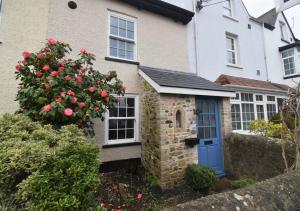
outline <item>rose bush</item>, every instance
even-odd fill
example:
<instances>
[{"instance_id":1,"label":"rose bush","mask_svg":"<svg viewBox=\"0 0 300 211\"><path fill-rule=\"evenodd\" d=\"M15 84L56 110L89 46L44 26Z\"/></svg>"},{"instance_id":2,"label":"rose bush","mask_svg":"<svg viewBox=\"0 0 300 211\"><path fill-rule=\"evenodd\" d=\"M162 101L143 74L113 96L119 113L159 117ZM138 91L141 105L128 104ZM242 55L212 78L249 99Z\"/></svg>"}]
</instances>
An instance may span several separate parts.
<instances>
[{"instance_id":1,"label":"rose bush","mask_svg":"<svg viewBox=\"0 0 300 211\"><path fill-rule=\"evenodd\" d=\"M68 44L49 38L43 49L36 53L25 51L22 53L24 60L19 62L16 66L16 79L20 80L19 90L16 98L20 105L20 111L34 120L59 126L70 124L76 124L82 128L89 123L91 118L103 118L103 114L106 110L111 108L116 100L118 95L123 95L126 88L118 78L116 72L110 72L106 75L101 73L93 68L94 54L88 52L84 49L80 49L79 58L75 60L66 57L72 50Z\"/></svg>"}]
</instances>

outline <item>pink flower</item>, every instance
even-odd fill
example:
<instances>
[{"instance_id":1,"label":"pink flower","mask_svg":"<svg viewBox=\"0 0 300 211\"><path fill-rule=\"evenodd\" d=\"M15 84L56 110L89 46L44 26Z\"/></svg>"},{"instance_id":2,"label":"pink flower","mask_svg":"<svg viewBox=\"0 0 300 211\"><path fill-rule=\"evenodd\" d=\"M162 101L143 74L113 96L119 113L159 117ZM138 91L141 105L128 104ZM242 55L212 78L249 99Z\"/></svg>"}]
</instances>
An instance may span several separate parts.
<instances>
[{"instance_id":1,"label":"pink flower","mask_svg":"<svg viewBox=\"0 0 300 211\"><path fill-rule=\"evenodd\" d=\"M75 96L75 93L71 90L70 90L66 93L71 96Z\"/></svg>"},{"instance_id":2,"label":"pink flower","mask_svg":"<svg viewBox=\"0 0 300 211\"><path fill-rule=\"evenodd\" d=\"M87 90L91 93L95 92L95 87L91 87Z\"/></svg>"},{"instance_id":3,"label":"pink flower","mask_svg":"<svg viewBox=\"0 0 300 211\"><path fill-rule=\"evenodd\" d=\"M87 67L82 67L80 70L81 73L85 73L87 71Z\"/></svg>"},{"instance_id":4,"label":"pink flower","mask_svg":"<svg viewBox=\"0 0 300 211\"><path fill-rule=\"evenodd\" d=\"M48 42L50 45L56 45L57 44L57 40L50 38L49 37Z\"/></svg>"},{"instance_id":5,"label":"pink flower","mask_svg":"<svg viewBox=\"0 0 300 211\"><path fill-rule=\"evenodd\" d=\"M109 102L110 100L110 98L109 97L105 97L104 100L105 102Z\"/></svg>"},{"instance_id":6,"label":"pink flower","mask_svg":"<svg viewBox=\"0 0 300 211\"><path fill-rule=\"evenodd\" d=\"M45 84L44 86L46 90L49 90L47 91L51 90L51 88L49 84Z\"/></svg>"},{"instance_id":7,"label":"pink flower","mask_svg":"<svg viewBox=\"0 0 300 211\"><path fill-rule=\"evenodd\" d=\"M41 53L39 53L38 55L37 53L37 58L40 59L44 59L45 55Z\"/></svg>"},{"instance_id":8,"label":"pink flower","mask_svg":"<svg viewBox=\"0 0 300 211\"><path fill-rule=\"evenodd\" d=\"M62 98L60 97L59 96L56 100L56 102L61 103L62 102Z\"/></svg>"},{"instance_id":9,"label":"pink flower","mask_svg":"<svg viewBox=\"0 0 300 211\"><path fill-rule=\"evenodd\" d=\"M45 105L43 109L44 109L45 112L47 112L51 111L51 105L49 104L47 105Z\"/></svg>"},{"instance_id":10,"label":"pink flower","mask_svg":"<svg viewBox=\"0 0 300 211\"><path fill-rule=\"evenodd\" d=\"M79 105L80 110L81 108L85 107L86 104L84 102L80 102Z\"/></svg>"},{"instance_id":11,"label":"pink flower","mask_svg":"<svg viewBox=\"0 0 300 211\"><path fill-rule=\"evenodd\" d=\"M73 110L69 108L68 108L64 110L64 115L68 117L71 117L73 114Z\"/></svg>"},{"instance_id":12,"label":"pink flower","mask_svg":"<svg viewBox=\"0 0 300 211\"><path fill-rule=\"evenodd\" d=\"M64 67L59 67L58 70L58 72L60 72L64 71Z\"/></svg>"},{"instance_id":13,"label":"pink flower","mask_svg":"<svg viewBox=\"0 0 300 211\"><path fill-rule=\"evenodd\" d=\"M23 54L24 59L26 59L30 58L30 52L26 51L23 51L22 56Z\"/></svg>"},{"instance_id":14,"label":"pink flower","mask_svg":"<svg viewBox=\"0 0 300 211\"><path fill-rule=\"evenodd\" d=\"M45 65L43 68L44 71L49 71L50 69L49 65Z\"/></svg>"},{"instance_id":15,"label":"pink flower","mask_svg":"<svg viewBox=\"0 0 300 211\"><path fill-rule=\"evenodd\" d=\"M73 104L75 104L76 103L78 99L75 97L74 97L69 101Z\"/></svg>"},{"instance_id":16,"label":"pink flower","mask_svg":"<svg viewBox=\"0 0 300 211\"><path fill-rule=\"evenodd\" d=\"M59 65L62 67L66 66L64 65L66 64L62 61L58 63L60 64Z\"/></svg>"},{"instance_id":17,"label":"pink flower","mask_svg":"<svg viewBox=\"0 0 300 211\"><path fill-rule=\"evenodd\" d=\"M121 89L124 93L126 91L127 87L123 85L121 85Z\"/></svg>"},{"instance_id":18,"label":"pink flower","mask_svg":"<svg viewBox=\"0 0 300 211\"><path fill-rule=\"evenodd\" d=\"M100 109L97 105L95 108L96 111L99 111Z\"/></svg>"},{"instance_id":19,"label":"pink flower","mask_svg":"<svg viewBox=\"0 0 300 211\"><path fill-rule=\"evenodd\" d=\"M68 75L63 78L67 81L70 81L72 79L70 75Z\"/></svg>"},{"instance_id":20,"label":"pink flower","mask_svg":"<svg viewBox=\"0 0 300 211\"><path fill-rule=\"evenodd\" d=\"M81 55L82 54L87 53L86 49L82 48L80 50Z\"/></svg>"},{"instance_id":21,"label":"pink flower","mask_svg":"<svg viewBox=\"0 0 300 211\"><path fill-rule=\"evenodd\" d=\"M104 90L100 92L102 93L99 95L102 95L100 96L104 98L108 96L108 95L107 91Z\"/></svg>"},{"instance_id":22,"label":"pink flower","mask_svg":"<svg viewBox=\"0 0 300 211\"><path fill-rule=\"evenodd\" d=\"M64 92L61 92L60 96L64 98L66 96Z\"/></svg>"},{"instance_id":23,"label":"pink flower","mask_svg":"<svg viewBox=\"0 0 300 211\"><path fill-rule=\"evenodd\" d=\"M140 193L139 192L136 196L137 199L142 199L143 195Z\"/></svg>"},{"instance_id":24,"label":"pink flower","mask_svg":"<svg viewBox=\"0 0 300 211\"><path fill-rule=\"evenodd\" d=\"M101 207L105 207L105 204L104 203L100 203L99 206Z\"/></svg>"},{"instance_id":25,"label":"pink flower","mask_svg":"<svg viewBox=\"0 0 300 211\"><path fill-rule=\"evenodd\" d=\"M40 71L36 71L34 74L38 77L40 77L42 74L42 72Z\"/></svg>"},{"instance_id":26,"label":"pink flower","mask_svg":"<svg viewBox=\"0 0 300 211\"><path fill-rule=\"evenodd\" d=\"M17 71L18 71L22 70L22 65L18 64L19 65L15 65L17 66L15 67Z\"/></svg>"},{"instance_id":27,"label":"pink flower","mask_svg":"<svg viewBox=\"0 0 300 211\"><path fill-rule=\"evenodd\" d=\"M50 74L50 76L55 77L59 74L58 73L57 71L52 71Z\"/></svg>"},{"instance_id":28,"label":"pink flower","mask_svg":"<svg viewBox=\"0 0 300 211\"><path fill-rule=\"evenodd\" d=\"M77 76L75 77L77 82L80 84L82 83L82 77L81 76Z\"/></svg>"}]
</instances>

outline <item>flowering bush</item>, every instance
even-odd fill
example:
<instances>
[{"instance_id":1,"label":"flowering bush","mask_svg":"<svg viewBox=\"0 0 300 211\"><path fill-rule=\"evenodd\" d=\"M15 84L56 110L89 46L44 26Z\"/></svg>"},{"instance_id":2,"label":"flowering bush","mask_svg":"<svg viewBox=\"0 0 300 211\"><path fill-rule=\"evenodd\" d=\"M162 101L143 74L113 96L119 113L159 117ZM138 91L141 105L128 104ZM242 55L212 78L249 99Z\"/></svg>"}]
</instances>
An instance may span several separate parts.
<instances>
[{"instance_id":1,"label":"flowering bush","mask_svg":"<svg viewBox=\"0 0 300 211\"><path fill-rule=\"evenodd\" d=\"M16 78L21 81L17 95L17 99L20 104L20 111L32 118L33 120L40 121L54 125L76 124L81 127L90 121L90 118L95 118L99 117L103 119L103 114L107 109L111 108L117 99L115 96L124 94L126 88L118 78L115 72L109 72L106 76L93 68L94 54L88 52L84 49L80 50L79 58L75 60L65 58L72 50L69 45L49 38L43 49L36 53L25 51L23 53L24 60L19 62L16 66Z\"/></svg>"}]
</instances>

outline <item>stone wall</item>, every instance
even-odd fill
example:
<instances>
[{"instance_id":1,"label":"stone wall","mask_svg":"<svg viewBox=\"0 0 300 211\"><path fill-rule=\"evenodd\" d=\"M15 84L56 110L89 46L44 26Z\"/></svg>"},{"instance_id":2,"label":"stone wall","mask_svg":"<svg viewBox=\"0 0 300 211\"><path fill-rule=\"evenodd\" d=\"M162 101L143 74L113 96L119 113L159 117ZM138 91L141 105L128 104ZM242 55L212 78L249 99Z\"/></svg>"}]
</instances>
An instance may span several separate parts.
<instances>
[{"instance_id":1,"label":"stone wall","mask_svg":"<svg viewBox=\"0 0 300 211\"><path fill-rule=\"evenodd\" d=\"M244 177L248 177L257 180L267 179L278 175L283 173L285 169L284 160L283 162L281 144L280 140L268 139L263 137L257 136L234 134L232 134L226 138L223 145L224 145L225 171L228 176L236 178ZM288 157L289 163L291 165L295 153L295 149L292 144L286 143L287 159Z\"/></svg>"},{"instance_id":2,"label":"stone wall","mask_svg":"<svg viewBox=\"0 0 300 211\"><path fill-rule=\"evenodd\" d=\"M222 127L221 128L223 141L232 131L231 116L231 109L230 98L222 98L221 103L221 123Z\"/></svg>"},{"instance_id":3,"label":"stone wall","mask_svg":"<svg viewBox=\"0 0 300 211\"><path fill-rule=\"evenodd\" d=\"M229 211L252 211L256 210L258 211L262 210L266 211L281 210L300 210L300 189L298 188L300 185L300 174L292 173L294 174L287 174L279 176L263 182L241 189L213 195L189 202L184 203L171 208L167 208L163 210L178 211L188 211L197 210L214 211L218 210Z\"/></svg>"},{"instance_id":4,"label":"stone wall","mask_svg":"<svg viewBox=\"0 0 300 211\"><path fill-rule=\"evenodd\" d=\"M172 95L162 94L160 98L160 105L161 147L161 177L161 184L162 188L166 188L176 186L182 184L184 181L185 168L186 168L188 164L197 163L198 156L197 153L197 147L190 148L186 146L184 140L188 138L197 138L196 127L195 100L195 96L179 95ZM182 128L176 128L176 113L178 110L181 112L182 118Z\"/></svg>"}]
</instances>

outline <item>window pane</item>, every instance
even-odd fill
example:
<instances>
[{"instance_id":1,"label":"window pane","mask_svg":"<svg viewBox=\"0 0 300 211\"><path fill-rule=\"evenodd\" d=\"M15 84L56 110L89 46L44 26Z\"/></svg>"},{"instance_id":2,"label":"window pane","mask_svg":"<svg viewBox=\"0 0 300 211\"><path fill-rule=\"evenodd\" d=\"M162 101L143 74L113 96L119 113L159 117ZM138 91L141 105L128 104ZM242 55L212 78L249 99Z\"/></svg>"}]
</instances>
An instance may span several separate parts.
<instances>
[{"instance_id":1,"label":"window pane","mask_svg":"<svg viewBox=\"0 0 300 211\"><path fill-rule=\"evenodd\" d=\"M125 130L118 130L118 139L125 139L126 138L125 134Z\"/></svg>"},{"instance_id":2,"label":"window pane","mask_svg":"<svg viewBox=\"0 0 300 211\"><path fill-rule=\"evenodd\" d=\"M275 102L275 96L267 96L267 101Z\"/></svg>"},{"instance_id":3,"label":"window pane","mask_svg":"<svg viewBox=\"0 0 300 211\"><path fill-rule=\"evenodd\" d=\"M212 127L211 130L211 138L217 138L216 127Z\"/></svg>"},{"instance_id":4,"label":"window pane","mask_svg":"<svg viewBox=\"0 0 300 211\"><path fill-rule=\"evenodd\" d=\"M275 113L276 115L276 105L274 104L267 104L267 112L268 120L270 120L274 115Z\"/></svg>"},{"instance_id":5,"label":"window pane","mask_svg":"<svg viewBox=\"0 0 300 211\"><path fill-rule=\"evenodd\" d=\"M265 119L264 114L264 106L262 105L258 105L256 106L257 108L257 119L260 120L264 120Z\"/></svg>"},{"instance_id":6,"label":"window pane","mask_svg":"<svg viewBox=\"0 0 300 211\"><path fill-rule=\"evenodd\" d=\"M109 116L112 117L117 117L118 115L118 108L114 107L116 108L111 109L109 113Z\"/></svg>"},{"instance_id":7,"label":"window pane","mask_svg":"<svg viewBox=\"0 0 300 211\"><path fill-rule=\"evenodd\" d=\"M133 32L134 30L134 23L130 21L127 21L127 28L128 30Z\"/></svg>"},{"instance_id":8,"label":"window pane","mask_svg":"<svg viewBox=\"0 0 300 211\"><path fill-rule=\"evenodd\" d=\"M133 51L134 49L134 44L132 43L126 42L126 50L129 51Z\"/></svg>"},{"instance_id":9,"label":"window pane","mask_svg":"<svg viewBox=\"0 0 300 211\"><path fill-rule=\"evenodd\" d=\"M127 120L127 124L128 125L125 127L129 129L134 128L134 120Z\"/></svg>"},{"instance_id":10,"label":"window pane","mask_svg":"<svg viewBox=\"0 0 300 211\"><path fill-rule=\"evenodd\" d=\"M118 52L116 48L110 48L110 56L117 57L118 56Z\"/></svg>"},{"instance_id":11,"label":"window pane","mask_svg":"<svg viewBox=\"0 0 300 211\"><path fill-rule=\"evenodd\" d=\"M119 30L119 36L122 37L126 37L126 30L121 28Z\"/></svg>"},{"instance_id":12,"label":"window pane","mask_svg":"<svg viewBox=\"0 0 300 211\"><path fill-rule=\"evenodd\" d=\"M243 124L243 130L247 130L250 128L248 128L251 121L255 120L254 110L254 106L255 105L251 104L242 103L242 108Z\"/></svg>"},{"instance_id":13,"label":"window pane","mask_svg":"<svg viewBox=\"0 0 300 211\"><path fill-rule=\"evenodd\" d=\"M256 95L256 101L263 101L263 96L261 95Z\"/></svg>"},{"instance_id":14,"label":"window pane","mask_svg":"<svg viewBox=\"0 0 300 211\"><path fill-rule=\"evenodd\" d=\"M126 117L126 108L119 108L119 117Z\"/></svg>"},{"instance_id":15,"label":"window pane","mask_svg":"<svg viewBox=\"0 0 300 211\"><path fill-rule=\"evenodd\" d=\"M118 127L118 123L117 125L118 121L116 120L109 120L109 129L117 129Z\"/></svg>"},{"instance_id":16,"label":"window pane","mask_svg":"<svg viewBox=\"0 0 300 211\"><path fill-rule=\"evenodd\" d=\"M118 129L125 129L126 127L126 120L117 120L118 122Z\"/></svg>"},{"instance_id":17,"label":"window pane","mask_svg":"<svg viewBox=\"0 0 300 211\"><path fill-rule=\"evenodd\" d=\"M134 32L130 31L127 31L127 38L132 39L134 39Z\"/></svg>"},{"instance_id":18,"label":"window pane","mask_svg":"<svg viewBox=\"0 0 300 211\"><path fill-rule=\"evenodd\" d=\"M128 112L127 116L130 117L134 117L135 115L134 109L135 110L134 108L128 108L127 111Z\"/></svg>"},{"instance_id":19,"label":"window pane","mask_svg":"<svg viewBox=\"0 0 300 211\"><path fill-rule=\"evenodd\" d=\"M116 27L118 27L118 18L116 17L111 16L111 21L110 25Z\"/></svg>"},{"instance_id":20,"label":"window pane","mask_svg":"<svg viewBox=\"0 0 300 211\"><path fill-rule=\"evenodd\" d=\"M126 29L126 21L122 19L119 19L119 27L123 29Z\"/></svg>"},{"instance_id":21,"label":"window pane","mask_svg":"<svg viewBox=\"0 0 300 211\"><path fill-rule=\"evenodd\" d=\"M241 120L240 105L238 104L232 104L231 107L231 112L232 122L232 126L233 130L241 130Z\"/></svg>"},{"instance_id":22,"label":"window pane","mask_svg":"<svg viewBox=\"0 0 300 211\"><path fill-rule=\"evenodd\" d=\"M126 59L131 60L135 59L133 57L133 52L131 51L126 51Z\"/></svg>"},{"instance_id":23,"label":"window pane","mask_svg":"<svg viewBox=\"0 0 300 211\"><path fill-rule=\"evenodd\" d=\"M113 35L118 36L118 28L116 27L111 26L110 29L110 33Z\"/></svg>"},{"instance_id":24,"label":"window pane","mask_svg":"<svg viewBox=\"0 0 300 211\"><path fill-rule=\"evenodd\" d=\"M132 129L128 129L130 130L126 130L126 138L129 139L130 139L134 138L134 130Z\"/></svg>"},{"instance_id":25,"label":"window pane","mask_svg":"<svg viewBox=\"0 0 300 211\"><path fill-rule=\"evenodd\" d=\"M135 106L135 102L134 98L127 98L127 106L130 107L134 107Z\"/></svg>"},{"instance_id":26,"label":"window pane","mask_svg":"<svg viewBox=\"0 0 300 211\"><path fill-rule=\"evenodd\" d=\"M117 134L117 130L109 130L109 140L114 140L118 139Z\"/></svg>"},{"instance_id":27,"label":"window pane","mask_svg":"<svg viewBox=\"0 0 300 211\"><path fill-rule=\"evenodd\" d=\"M118 54L120 58L125 58L125 50L119 49Z\"/></svg>"}]
</instances>

